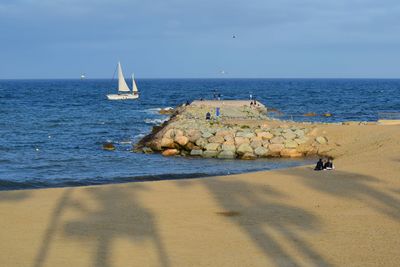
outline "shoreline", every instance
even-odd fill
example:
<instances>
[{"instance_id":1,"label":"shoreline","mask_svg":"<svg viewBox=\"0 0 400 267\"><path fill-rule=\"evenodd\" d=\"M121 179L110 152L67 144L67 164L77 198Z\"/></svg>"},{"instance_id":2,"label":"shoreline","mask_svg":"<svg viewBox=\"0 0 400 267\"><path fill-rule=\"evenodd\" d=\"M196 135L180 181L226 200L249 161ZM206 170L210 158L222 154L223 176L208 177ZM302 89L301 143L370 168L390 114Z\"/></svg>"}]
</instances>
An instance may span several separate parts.
<instances>
[{"instance_id":1,"label":"shoreline","mask_svg":"<svg viewBox=\"0 0 400 267\"><path fill-rule=\"evenodd\" d=\"M6 266L184 266L334 266L396 266L400 259L400 163L400 126L364 125L326 125L321 128L336 145L329 153L335 157L336 170L315 172L310 165L286 169L184 180L166 180L154 182L114 184L91 186L8 191L0 191L0 261Z\"/></svg>"}]
</instances>

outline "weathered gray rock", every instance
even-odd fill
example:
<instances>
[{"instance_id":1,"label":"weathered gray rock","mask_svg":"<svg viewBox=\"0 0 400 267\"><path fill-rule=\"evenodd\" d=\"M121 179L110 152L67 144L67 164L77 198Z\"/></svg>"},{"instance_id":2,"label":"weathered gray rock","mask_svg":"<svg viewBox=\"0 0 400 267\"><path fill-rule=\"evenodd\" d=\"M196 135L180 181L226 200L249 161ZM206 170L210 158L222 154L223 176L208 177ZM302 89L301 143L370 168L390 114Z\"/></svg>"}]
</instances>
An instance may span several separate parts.
<instances>
[{"instance_id":1,"label":"weathered gray rock","mask_svg":"<svg viewBox=\"0 0 400 267\"><path fill-rule=\"evenodd\" d=\"M204 132L202 135L203 138L207 139L211 137L212 135L213 137L213 134L209 132Z\"/></svg>"},{"instance_id":2,"label":"weathered gray rock","mask_svg":"<svg viewBox=\"0 0 400 267\"><path fill-rule=\"evenodd\" d=\"M217 157L221 159L232 159L236 158L236 155L234 151L232 151L224 150L220 152Z\"/></svg>"},{"instance_id":3,"label":"weathered gray rock","mask_svg":"<svg viewBox=\"0 0 400 267\"><path fill-rule=\"evenodd\" d=\"M221 145L218 143L208 143L205 147L206 150L211 151L218 151Z\"/></svg>"},{"instance_id":4,"label":"weathered gray rock","mask_svg":"<svg viewBox=\"0 0 400 267\"><path fill-rule=\"evenodd\" d=\"M192 151L191 149L190 155L193 156L202 156L203 152L201 149L193 149Z\"/></svg>"},{"instance_id":5,"label":"weathered gray rock","mask_svg":"<svg viewBox=\"0 0 400 267\"><path fill-rule=\"evenodd\" d=\"M199 139L201 138L201 132L196 130L190 130L188 133L188 137L190 142L194 143Z\"/></svg>"},{"instance_id":6,"label":"weathered gray rock","mask_svg":"<svg viewBox=\"0 0 400 267\"><path fill-rule=\"evenodd\" d=\"M233 144L228 144L224 143L223 145L222 143L222 150L225 151L231 151L235 152L236 150L236 146Z\"/></svg>"},{"instance_id":7,"label":"weathered gray rock","mask_svg":"<svg viewBox=\"0 0 400 267\"><path fill-rule=\"evenodd\" d=\"M252 141L250 144L250 146L254 149L259 148L257 147L262 147L262 141Z\"/></svg>"},{"instance_id":8,"label":"weathered gray rock","mask_svg":"<svg viewBox=\"0 0 400 267\"><path fill-rule=\"evenodd\" d=\"M304 136L294 139L295 142L300 145L301 144L303 144L307 142L308 141L308 137Z\"/></svg>"},{"instance_id":9,"label":"weathered gray rock","mask_svg":"<svg viewBox=\"0 0 400 267\"><path fill-rule=\"evenodd\" d=\"M287 130L286 132L281 135L287 140L294 140L292 139L296 138L296 134L294 134L291 130Z\"/></svg>"},{"instance_id":10,"label":"weathered gray rock","mask_svg":"<svg viewBox=\"0 0 400 267\"><path fill-rule=\"evenodd\" d=\"M226 140L221 136L210 136L212 137L208 138L208 142L211 143L220 143L220 144L224 142Z\"/></svg>"},{"instance_id":11,"label":"weathered gray rock","mask_svg":"<svg viewBox=\"0 0 400 267\"><path fill-rule=\"evenodd\" d=\"M297 137L303 137L305 134L306 133L302 130L298 129L293 133L295 133Z\"/></svg>"},{"instance_id":12,"label":"weathered gray rock","mask_svg":"<svg viewBox=\"0 0 400 267\"><path fill-rule=\"evenodd\" d=\"M253 153L253 149L252 148L249 144L245 143L241 144L237 149L237 154L242 155L246 153Z\"/></svg>"},{"instance_id":13,"label":"weathered gray rock","mask_svg":"<svg viewBox=\"0 0 400 267\"><path fill-rule=\"evenodd\" d=\"M257 136L262 138L264 140L269 140L273 138L275 136L269 132L260 132L256 134L258 135Z\"/></svg>"},{"instance_id":14,"label":"weathered gray rock","mask_svg":"<svg viewBox=\"0 0 400 267\"><path fill-rule=\"evenodd\" d=\"M203 148L207 145L207 141L203 138L198 139L195 143L196 145L202 148Z\"/></svg>"},{"instance_id":15,"label":"weathered gray rock","mask_svg":"<svg viewBox=\"0 0 400 267\"><path fill-rule=\"evenodd\" d=\"M298 145L297 142L296 142L293 140L286 140L284 144L286 148L297 148Z\"/></svg>"},{"instance_id":16,"label":"weathered gray rock","mask_svg":"<svg viewBox=\"0 0 400 267\"><path fill-rule=\"evenodd\" d=\"M239 145L246 143L244 144L249 144L250 142L251 141L247 138L243 137L235 137L235 142L237 146L241 146Z\"/></svg>"},{"instance_id":17,"label":"weathered gray rock","mask_svg":"<svg viewBox=\"0 0 400 267\"><path fill-rule=\"evenodd\" d=\"M153 150L149 147L143 147L142 149L143 153L148 154L154 153L153 152Z\"/></svg>"},{"instance_id":18,"label":"weathered gray rock","mask_svg":"<svg viewBox=\"0 0 400 267\"><path fill-rule=\"evenodd\" d=\"M267 148L263 147L257 147L254 151L255 154L260 157L266 157L268 154L269 150Z\"/></svg>"},{"instance_id":19,"label":"weathered gray rock","mask_svg":"<svg viewBox=\"0 0 400 267\"><path fill-rule=\"evenodd\" d=\"M280 136L277 136L273 138L270 140L271 145L272 144L283 144L285 140L284 138Z\"/></svg>"},{"instance_id":20,"label":"weathered gray rock","mask_svg":"<svg viewBox=\"0 0 400 267\"><path fill-rule=\"evenodd\" d=\"M202 157L207 158L213 158L217 157L217 156L219 152L214 150L205 150L207 151L203 151Z\"/></svg>"},{"instance_id":21,"label":"weathered gray rock","mask_svg":"<svg viewBox=\"0 0 400 267\"><path fill-rule=\"evenodd\" d=\"M320 144L326 144L327 143L327 139L326 138L322 136L317 136L315 140Z\"/></svg>"}]
</instances>

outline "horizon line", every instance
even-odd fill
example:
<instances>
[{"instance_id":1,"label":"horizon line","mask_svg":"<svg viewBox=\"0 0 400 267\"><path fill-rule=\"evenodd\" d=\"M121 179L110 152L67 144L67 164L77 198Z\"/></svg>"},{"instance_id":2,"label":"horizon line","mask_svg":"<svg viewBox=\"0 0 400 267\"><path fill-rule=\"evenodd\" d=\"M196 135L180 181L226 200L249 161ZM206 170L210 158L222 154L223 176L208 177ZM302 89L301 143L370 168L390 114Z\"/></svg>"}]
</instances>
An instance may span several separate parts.
<instances>
[{"instance_id":1,"label":"horizon line","mask_svg":"<svg viewBox=\"0 0 400 267\"><path fill-rule=\"evenodd\" d=\"M321 77L317 78L313 77L143 77L141 78L135 78L135 80L146 80L144 79L151 80L173 80L171 79L180 80L196 80L205 79L203 80L210 79L233 79L231 80L240 79L247 80L254 79L277 80L277 79L300 80L311 80L309 79L316 80L344 80L348 79L359 80L399 80L400 77L393 78L395 77ZM83 79L77 78L0 78L0 81L25 80L83 80L81 81L90 80L116 80L116 78L111 79L109 78L103 78L95 77L93 78L87 78Z\"/></svg>"}]
</instances>

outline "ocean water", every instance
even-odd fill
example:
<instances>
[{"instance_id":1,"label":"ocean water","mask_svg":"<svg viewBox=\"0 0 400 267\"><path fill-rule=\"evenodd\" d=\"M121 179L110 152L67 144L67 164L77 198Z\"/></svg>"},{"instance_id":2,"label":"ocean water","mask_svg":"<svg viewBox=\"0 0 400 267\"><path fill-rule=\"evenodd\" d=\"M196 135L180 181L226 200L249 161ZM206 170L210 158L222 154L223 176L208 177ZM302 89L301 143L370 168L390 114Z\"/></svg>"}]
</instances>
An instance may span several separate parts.
<instances>
[{"instance_id":1,"label":"ocean water","mask_svg":"<svg viewBox=\"0 0 400 267\"><path fill-rule=\"evenodd\" d=\"M323 121L330 122L352 120L372 121L378 118L380 112L400 112L400 80L344 80L280 79L141 79L137 81L141 96L138 101L107 101L105 95L109 93L115 93L116 81L106 80L0 80L0 190L98 184L218 175L281 168L309 163L309 161L276 159L272 160L241 161L166 157L131 153L131 146L150 131L152 126L163 122L167 117L157 113L160 108L173 107L189 100L212 97L214 89L222 94L222 99L247 99L250 93L268 107L272 107L282 112L284 119ZM112 152L102 150L102 144L108 140L117 144L117 150ZM305 117L300 115L308 112L323 113L333 113L332 117Z\"/></svg>"}]
</instances>

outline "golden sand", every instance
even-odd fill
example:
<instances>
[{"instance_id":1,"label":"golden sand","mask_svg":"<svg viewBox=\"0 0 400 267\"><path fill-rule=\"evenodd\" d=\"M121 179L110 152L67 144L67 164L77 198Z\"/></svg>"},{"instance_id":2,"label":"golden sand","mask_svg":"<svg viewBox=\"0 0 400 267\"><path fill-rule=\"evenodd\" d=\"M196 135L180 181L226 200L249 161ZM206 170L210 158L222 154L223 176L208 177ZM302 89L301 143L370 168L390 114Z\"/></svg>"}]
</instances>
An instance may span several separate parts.
<instances>
[{"instance_id":1,"label":"golden sand","mask_svg":"<svg viewBox=\"0 0 400 267\"><path fill-rule=\"evenodd\" d=\"M360 125L354 126L325 125L320 130L326 132L330 142L335 147L328 153L337 157L335 161L336 170L316 172L309 166L273 171L200 179L178 180L67 188L0 192L0 266L97 266L101 267L124 266L400 266L400 126Z\"/></svg>"}]
</instances>

